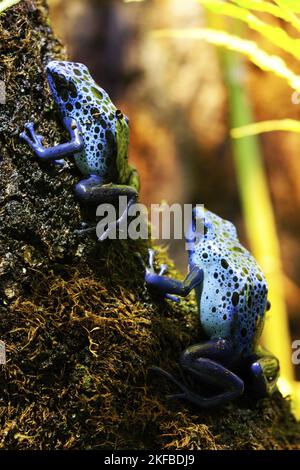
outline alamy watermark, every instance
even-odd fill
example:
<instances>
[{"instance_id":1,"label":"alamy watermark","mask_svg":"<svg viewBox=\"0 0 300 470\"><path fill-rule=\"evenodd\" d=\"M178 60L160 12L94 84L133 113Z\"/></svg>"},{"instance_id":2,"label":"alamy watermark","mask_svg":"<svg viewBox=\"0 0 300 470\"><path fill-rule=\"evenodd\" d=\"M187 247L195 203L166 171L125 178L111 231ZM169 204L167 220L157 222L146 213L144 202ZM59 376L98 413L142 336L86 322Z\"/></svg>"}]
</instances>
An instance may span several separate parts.
<instances>
[{"instance_id":1,"label":"alamy watermark","mask_svg":"<svg viewBox=\"0 0 300 470\"><path fill-rule=\"evenodd\" d=\"M0 81L0 104L5 104L6 102L6 89L5 82L1 80Z\"/></svg>"},{"instance_id":2,"label":"alamy watermark","mask_svg":"<svg viewBox=\"0 0 300 470\"><path fill-rule=\"evenodd\" d=\"M6 364L6 346L4 342L5 341L0 340L0 365L2 365Z\"/></svg>"},{"instance_id":3,"label":"alamy watermark","mask_svg":"<svg viewBox=\"0 0 300 470\"><path fill-rule=\"evenodd\" d=\"M300 363L300 340L295 340L294 342L293 340L292 347L293 351L292 356L292 363L295 365L299 365Z\"/></svg>"},{"instance_id":4,"label":"alamy watermark","mask_svg":"<svg viewBox=\"0 0 300 470\"><path fill-rule=\"evenodd\" d=\"M204 205L198 205L194 207L191 203L182 205L175 203L169 206L167 203L157 204L152 204L149 208L143 204L137 203L129 204L126 196L120 196L118 209L113 204L106 203L99 205L96 212L96 216L101 218L97 225L96 230L97 236L99 240L110 239L130 239L135 240L139 239L168 240L172 239L177 240L185 239L186 247L189 250L193 249L195 245L199 243L203 237L204 229ZM151 230L148 229L150 224Z\"/></svg>"}]
</instances>

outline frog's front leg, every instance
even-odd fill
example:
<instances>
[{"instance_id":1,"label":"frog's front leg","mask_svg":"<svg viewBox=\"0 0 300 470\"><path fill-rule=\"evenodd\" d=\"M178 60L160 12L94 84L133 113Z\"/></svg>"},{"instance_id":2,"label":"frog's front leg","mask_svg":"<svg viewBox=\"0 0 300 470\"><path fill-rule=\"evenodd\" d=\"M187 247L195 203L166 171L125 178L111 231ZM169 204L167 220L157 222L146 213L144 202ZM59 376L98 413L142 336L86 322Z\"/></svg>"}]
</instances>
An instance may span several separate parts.
<instances>
[{"instance_id":1,"label":"frog's front leg","mask_svg":"<svg viewBox=\"0 0 300 470\"><path fill-rule=\"evenodd\" d=\"M74 119L66 118L64 120L64 124L69 133L71 140L67 143L57 145L53 147L44 147L42 143L43 138L41 135L37 135L35 132L33 123L25 123L25 131L20 134L20 138L26 141L27 143L33 150L38 157L44 160L50 161L54 161L62 157L65 157L73 154L82 151L84 145L80 128Z\"/></svg>"},{"instance_id":2,"label":"frog's front leg","mask_svg":"<svg viewBox=\"0 0 300 470\"><path fill-rule=\"evenodd\" d=\"M180 392L169 396L169 398L178 398L187 400L201 408L211 408L217 406L224 405L243 394L244 388L244 381L220 362L230 362L230 358L233 354L232 346L229 341L222 339L216 339L199 344L194 345L186 349L181 356L180 360L180 364L184 372L193 377L196 381L213 387L217 389L223 389L224 391L220 393L216 393L211 396L205 396L198 393L195 389L193 390L185 384L182 383L168 372L157 367L151 368L155 371L161 374L170 380L179 388Z\"/></svg>"},{"instance_id":3,"label":"frog's front leg","mask_svg":"<svg viewBox=\"0 0 300 470\"><path fill-rule=\"evenodd\" d=\"M186 277L183 281L179 281L162 275L166 268L166 266L162 264L161 269L159 274L155 274L154 261L154 251L151 249L149 249L149 267L146 269L145 278L146 283L149 288L154 290L160 295L174 301L178 301L177 297L174 297L172 294L178 295L182 297L186 297L192 290L203 282L204 276L203 270L195 266L191 268L191 269Z\"/></svg>"}]
</instances>

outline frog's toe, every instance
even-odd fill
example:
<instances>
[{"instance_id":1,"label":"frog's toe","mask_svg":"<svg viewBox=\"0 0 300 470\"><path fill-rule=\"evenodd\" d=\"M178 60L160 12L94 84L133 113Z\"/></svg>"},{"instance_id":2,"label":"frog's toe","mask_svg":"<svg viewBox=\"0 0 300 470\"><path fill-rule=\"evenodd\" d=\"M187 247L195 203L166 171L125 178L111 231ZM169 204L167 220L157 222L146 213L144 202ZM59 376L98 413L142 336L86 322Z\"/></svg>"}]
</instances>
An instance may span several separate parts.
<instances>
[{"instance_id":1,"label":"frog's toe","mask_svg":"<svg viewBox=\"0 0 300 470\"><path fill-rule=\"evenodd\" d=\"M266 356L258 359L252 364L250 369L252 377L251 384L255 395L259 397L264 397L272 395L277 389L277 382L279 375L279 361L273 356Z\"/></svg>"},{"instance_id":2,"label":"frog's toe","mask_svg":"<svg viewBox=\"0 0 300 470\"><path fill-rule=\"evenodd\" d=\"M34 124L33 122L29 122L25 123L25 129L31 133L29 134L35 135Z\"/></svg>"},{"instance_id":3,"label":"frog's toe","mask_svg":"<svg viewBox=\"0 0 300 470\"><path fill-rule=\"evenodd\" d=\"M155 271L154 265L155 257L155 250L154 250L150 248L148 250L148 267L151 269L147 269L151 272L154 273Z\"/></svg>"},{"instance_id":4,"label":"frog's toe","mask_svg":"<svg viewBox=\"0 0 300 470\"><path fill-rule=\"evenodd\" d=\"M25 127L26 131L21 134L25 136L26 137L22 137L30 144L34 144L40 146L41 146L43 138L43 136L36 134L34 128L34 123L30 122L29 122L25 124ZM27 133L28 131L29 135Z\"/></svg>"},{"instance_id":5,"label":"frog's toe","mask_svg":"<svg viewBox=\"0 0 300 470\"><path fill-rule=\"evenodd\" d=\"M159 275L163 275L167 272L168 268L169 267L165 264L161 264L160 267Z\"/></svg>"},{"instance_id":6,"label":"frog's toe","mask_svg":"<svg viewBox=\"0 0 300 470\"><path fill-rule=\"evenodd\" d=\"M19 136L21 139L25 141L29 144L31 143L31 140L26 133L26 131L25 133L24 131L20 133Z\"/></svg>"}]
</instances>

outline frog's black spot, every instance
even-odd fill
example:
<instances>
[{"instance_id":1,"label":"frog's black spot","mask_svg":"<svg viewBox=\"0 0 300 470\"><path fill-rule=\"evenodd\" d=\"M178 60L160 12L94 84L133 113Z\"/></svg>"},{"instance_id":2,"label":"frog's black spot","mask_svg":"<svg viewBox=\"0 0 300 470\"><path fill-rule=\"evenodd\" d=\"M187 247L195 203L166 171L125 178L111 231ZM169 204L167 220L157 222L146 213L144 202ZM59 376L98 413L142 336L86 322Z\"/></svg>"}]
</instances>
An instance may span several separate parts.
<instances>
[{"instance_id":1,"label":"frog's black spot","mask_svg":"<svg viewBox=\"0 0 300 470\"><path fill-rule=\"evenodd\" d=\"M68 93L65 87L64 87L60 90L59 95L60 97L61 95L62 100L66 102L67 100L68 102Z\"/></svg>"},{"instance_id":2,"label":"frog's black spot","mask_svg":"<svg viewBox=\"0 0 300 470\"><path fill-rule=\"evenodd\" d=\"M247 302L248 307L251 308L252 304L252 300L251 296L249 296Z\"/></svg>"},{"instance_id":3,"label":"frog's black spot","mask_svg":"<svg viewBox=\"0 0 300 470\"><path fill-rule=\"evenodd\" d=\"M206 259L208 258L208 254L207 253L203 253L202 256L205 260Z\"/></svg>"},{"instance_id":4,"label":"frog's black spot","mask_svg":"<svg viewBox=\"0 0 300 470\"><path fill-rule=\"evenodd\" d=\"M110 113L109 118L110 121L113 121L115 117L116 116L112 113Z\"/></svg>"},{"instance_id":5,"label":"frog's black spot","mask_svg":"<svg viewBox=\"0 0 300 470\"><path fill-rule=\"evenodd\" d=\"M217 312L216 311L216 307L213 307L212 310L213 313Z\"/></svg>"},{"instance_id":6,"label":"frog's black spot","mask_svg":"<svg viewBox=\"0 0 300 470\"><path fill-rule=\"evenodd\" d=\"M79 109L77 110L81 109L81 104L78 100L75 104L76 109Z\"/></svg>"},{"instance_id":7,"label":"frog's black spot","mask_svg":"<svg viewBox=\"0 0 300 470\"><path fill-rule=\"evenodd\" d=\"M216 293L219 293L219 289L216 289Z\"/></svg>"},{"instance_id":8,"label":"frog's black spot","mask_svg":"<svg viewBox=\"0 0 300 470\"><path fill-rule=\"evenodd\" d=\"M86 115L88 114L88 110L86 108L83 110L83 114Z\"/></svg>"},{"instance_id":9,"label":"frog's black spot","mask_svg":"<svg viewBox=\"0 0 300 470\"><path fill-rule=\"evenodd\" d=\"M69 82L66 87L70 96L72 97L70 98L76 98L77 96L77 90L75 85L73 84L75 83Z\"/></svg>"},{"instance_id":10,"label":"frog's black spot","mask_svg":"<svg viewBox=\"0 0 300 470\"><path fill-rule=\"evenodd\" d=\"M87 92L88 94L89 90L88 88L84 86L82 89L86 94Z\"/></svg>"},{"instance_id":11,"label":"frog's black spot","mask_svg":"<svg viewBox=\"0 0 300 470\"><path fill-rule=\"evenodd\" d=\"M74 74L77 76L81 76L82 74L80 69L74 68Z\"/></svg>"},{"instance_id":12,"label":"frog's black spot","mask_svg":"<svg viewBox=\"0 0 300 470\"><path fill-rule=\"evenodd\" d=\"M99 133L100 131L100 129L97 125L94 130L96 132L94 133Z\"/></svg>"},{"instance_id":13,"label":"frog's black spot","mask_svg":"<svg viewBox=\"0 0 300 470\"><path fill-rule=\"evenodd\" d=\"M239 300L239 294L236 292L235 291L232 295L231 301L234 307L235 306L238 304Z\"/></svg>"},{"instance_id":14,"label":"frog's black spot","mask_svg":"<svg viewBox=\"0 0 300 470\"><path fill-rule=\"evenodd\" d=\"M216 271L214 274L214 278L217 279L218 277L218 273Z\"/></svg>"},{"instance_id":15,"label":"frog's black spot","mask_svg":"<svg viewBox=\"0 0 300 470\"><path fill-rule=\"evenodd\" d=\"M91 112L92 117L95 118L99 118L101 114L100 110L98 108L94 107L92 107L90 112Z\"/></svg>"},{"instance_id":16,"label":"frog's black spot","mask_svg":"<svg viewBox=\"0 0 300 470\"><path fill-rule=\"evenodd\" d=\"M225 269L227 269L229 266L228 262L223 258L221 261L221 266Z\"/></svg>"},{"instance_id":17,"label":"frog's black spot","mask_svg":"<svg viewBox=\"0 0 300 470\"><path fill-rule=\"evenodd\" d=\"M244 337L247 335L247 330L244 328L242 328L241 332L241 336Z\"/></svg>"},{"instance_id":18,"label":"frog's black spot","mask_svg":"<svg viewBox=\"0 0 300 470\"><path fill-rule=\"evenodd\" d=\"M100 151L103 149L103 145L100 143L99 142L97 146Z\"/></svg>"},{"instance_id":19,"label":"frog's black spot","mask_svg":"<svg viewBox=\"0 0 300 470\"><path fill-rule=\"evenodd\" d=\"M227 315L225 313L223 316L223 320L226 320L227 319Z\"/></svg>"},{"instance_id":20,"label":"frog's black spot","mask_svg":"<svg viewBox=\"0 0 300 470\"><path fill-rule=\"evenodd\" d=\"M230 274L233 274L233 270L231 268L229 271Z\"/></svg>"},{"instance_id":21,"label":"frog's black spot","mask_svg":"<svg viewBox=\"0 0 300 470\"><path fill-rule=\"evenodd\" d=\"M69 112L73 111L73 107L72 104L68 103L67 102L66 108Z\"/></svg>"},{"instance_id":22,"label":"frog's black spot","mask_svg":"<svg viewBox=\"0 0 300 470\"><path fill-rule=\"evenodd\" d=\"M105 129L107 128L107 124L105 120L103 119L100 120L100 124L104 130Z\"/></svg>"},{"instance_id":23,"label":"frog's black spot","mask_svg":"<svg viewBox=\"0 0 300 470\"><path fill-rule=\"evenodd\" d=\"M262 281L263 280L261 275L257 273L256 276L259 281Z\"/></svg>"}]
</instances>

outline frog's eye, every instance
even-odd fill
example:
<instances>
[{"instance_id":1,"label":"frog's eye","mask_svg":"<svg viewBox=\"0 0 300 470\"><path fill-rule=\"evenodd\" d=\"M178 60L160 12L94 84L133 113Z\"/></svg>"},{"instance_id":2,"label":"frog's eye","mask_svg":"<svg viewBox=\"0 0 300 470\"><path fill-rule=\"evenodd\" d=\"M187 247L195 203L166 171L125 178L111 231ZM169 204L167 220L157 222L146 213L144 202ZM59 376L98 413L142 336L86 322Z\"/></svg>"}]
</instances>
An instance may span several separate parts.
<instances>
[{"instance_id":1,"label":"frog's eye","mask_svg":"<svg viewBox=\"0 0 300 470\"><path fill-rule=\"evenodd\" d=\"M118 120L124 119L123 118L123 112L122 114L121 110L117 109L115 115Z\"/></svg>"}]
</instances>

